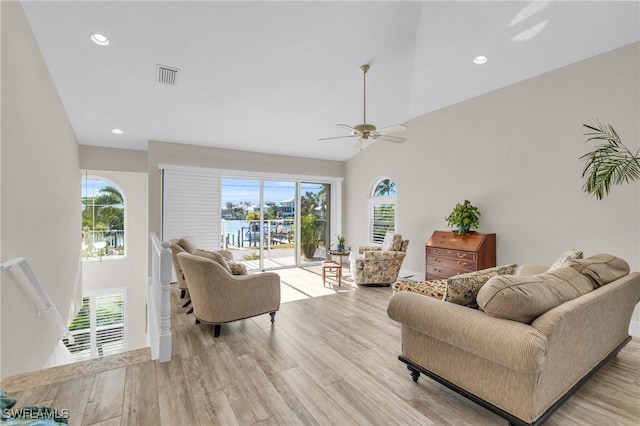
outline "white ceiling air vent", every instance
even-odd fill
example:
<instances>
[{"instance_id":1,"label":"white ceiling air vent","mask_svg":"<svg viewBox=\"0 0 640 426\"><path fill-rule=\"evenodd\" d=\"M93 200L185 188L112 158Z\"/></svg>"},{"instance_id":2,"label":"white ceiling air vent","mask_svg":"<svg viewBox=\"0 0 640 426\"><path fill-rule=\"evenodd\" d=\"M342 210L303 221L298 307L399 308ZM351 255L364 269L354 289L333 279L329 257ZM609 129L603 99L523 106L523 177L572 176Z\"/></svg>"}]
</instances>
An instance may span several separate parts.
<instances>
[{"instance_id":1,"label":"white ceiling air vent","mask_svg":"<svg viewBox=\"0 0 640 426\"><path fill-rule=\"evenodd\" d=\"M162 84L172 85L173 86L176 84L177 76L179 69L166 66L158 64L157 67L157 81Z\"/></svg>"}]
</instances>

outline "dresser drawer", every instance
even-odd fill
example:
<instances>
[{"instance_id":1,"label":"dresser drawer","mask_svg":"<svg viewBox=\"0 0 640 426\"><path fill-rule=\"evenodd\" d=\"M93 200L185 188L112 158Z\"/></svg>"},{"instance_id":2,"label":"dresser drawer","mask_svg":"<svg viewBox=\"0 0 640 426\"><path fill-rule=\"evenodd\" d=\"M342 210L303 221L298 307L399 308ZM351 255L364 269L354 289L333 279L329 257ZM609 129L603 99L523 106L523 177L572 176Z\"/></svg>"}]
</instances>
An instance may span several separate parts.
<instances>
[{"instance_id":1,"label":"dresser drawer","mask_svg":"<svg viewBox=\"0 0 640 426\"><path fill-rule=\"evenodd\" d=\"M426 269L426 275L435 275L444 278L449 278L449 277L469 272L467 271L435 265L427 264Z\"/></svg>"},{"instance_id":2,"label":"dresser drawer","mask_svg":"<svg viewBox=\"0 0 640 426\"><path fill-rule=\"evenodd\" d=\"M426 254L441 257L445 257L449 258L458 259L468 260L474 262L476 261L476 253L449 249L433 247L427 247Z\"/></svg>"},{"instance_id":3,"label":"dresser drawer","mask_svg":"<svg viewBox=\"0 0 640 426\"><path fill-rule=\"evenodd\" d=\"M452 258L433 256L426 256L426 264L429 265L439 266L460 269L467 271L473 271L477 270L477 266L476 262L464 259L465 258Z\"/></svg>"}]
</instances>

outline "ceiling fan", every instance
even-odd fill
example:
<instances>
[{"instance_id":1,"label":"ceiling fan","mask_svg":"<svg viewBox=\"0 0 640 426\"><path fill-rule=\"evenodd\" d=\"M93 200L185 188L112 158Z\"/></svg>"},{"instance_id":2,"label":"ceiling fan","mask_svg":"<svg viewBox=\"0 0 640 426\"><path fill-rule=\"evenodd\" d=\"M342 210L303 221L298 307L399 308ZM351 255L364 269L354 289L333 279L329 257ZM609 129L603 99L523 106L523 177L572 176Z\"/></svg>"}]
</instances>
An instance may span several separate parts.
<instances>
[{"instance_id":1,"label":"ceiling fan","mask_svg":"<svg viewBox=\"0 0 640 426\"><path fill-rule=\"evenodd\" d=\"M366 74L370 67L367 63L359 68L363 76L363 123L352 126L344 124L338 124L336 125L350 132L350 135L324 138L318 140L327 140L347 138L358 138L358 146L362 149L362 142L370 139L396 143L403 143L407 138L389 135L393 133L406 130L406 126L399 124L377 129L375 125L366 122Z\"/></svg>"}]
</instances>

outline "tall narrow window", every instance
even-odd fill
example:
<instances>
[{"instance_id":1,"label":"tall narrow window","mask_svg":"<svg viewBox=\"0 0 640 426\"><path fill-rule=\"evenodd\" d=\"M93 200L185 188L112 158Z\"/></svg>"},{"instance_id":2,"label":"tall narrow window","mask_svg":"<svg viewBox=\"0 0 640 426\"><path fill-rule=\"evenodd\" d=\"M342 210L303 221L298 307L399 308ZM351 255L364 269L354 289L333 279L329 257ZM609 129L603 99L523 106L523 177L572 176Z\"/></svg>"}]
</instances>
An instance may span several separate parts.
<instances>
[{"instance_id":1,"label":"tall narrow window","mask_svg":"<svg viewBox=\"0 0 640 426\"><path fill-rule=\"evenodd\" d=\"M87 293L83 298L83 304L75 319L69 326L71 338L62 340L65 345L78 361L122 353L126 350L125 307L126 289L116 289L114 290Z\"/></svg>"},{"instance_id":2,"label":"tall narrow window","mask_svg":"<svg viewBox=\"0 0 640 426\"><path fill-rule=\"evenodd\" d=\"M115 185L100 178L84 175L82 183L82 254L84 259L102 259L106 257L114 258L125 254L125 206L123 194Z\"/></svg>"},{"instance_id":3,"label":"tall narrow window","mask_svg":"<svg viewBox=\"0 0 640 426\"><path fill-rule=\"evenodd\" d=\"M376 184L369 199L369 243L377 245L382 244L386 232L394 232L396 228L397 198L396 186L394 181L387 178L378 181Z\"/></svg>"}]
</instances>

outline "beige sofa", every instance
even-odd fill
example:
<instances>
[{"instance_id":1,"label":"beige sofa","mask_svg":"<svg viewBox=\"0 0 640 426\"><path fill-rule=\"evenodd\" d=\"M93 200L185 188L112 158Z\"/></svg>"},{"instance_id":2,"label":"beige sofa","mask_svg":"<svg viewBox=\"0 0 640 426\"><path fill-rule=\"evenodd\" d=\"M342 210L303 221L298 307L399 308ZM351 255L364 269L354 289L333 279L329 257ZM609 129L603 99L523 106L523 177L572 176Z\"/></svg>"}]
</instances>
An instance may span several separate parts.
<instances>
[{"instance_id":1,"label":"beige sofa","mask_svg":"<svg viewBox=\"0 0 640 426\"><path fill-rule=\"evenodd\" d=\"M406 364L414 381L423 373L489 409L516 425L536 425L542 423L586 381L588 377L618 353L631 338L627 333L635 305L640 301L640 272L630 273L621 270L618 263L611 275L602 271L603 262L593 267L588 264L595 258L599 263L605 254L578 261L574 260L566 267L540 274L545 268L520 267L514 276L499 275L488 280L476 294L480 309L475 309L409 291L399 291L389 299L388 316L401 324L402 354L399 359ZM612 280L607 283L597 283L607 278Z\"/></svg>"}]
</instances>

